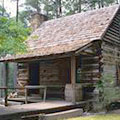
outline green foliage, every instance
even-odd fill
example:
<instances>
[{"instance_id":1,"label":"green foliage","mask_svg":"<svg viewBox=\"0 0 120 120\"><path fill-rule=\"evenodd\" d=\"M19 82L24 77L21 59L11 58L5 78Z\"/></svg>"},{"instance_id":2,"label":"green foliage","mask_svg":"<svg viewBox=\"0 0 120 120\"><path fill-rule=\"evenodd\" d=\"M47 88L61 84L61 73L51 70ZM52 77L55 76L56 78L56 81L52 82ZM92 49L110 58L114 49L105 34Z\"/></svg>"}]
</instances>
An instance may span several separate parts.
<instances>
[{"instance_id":1,"label":"green foliage","mask_svg":"<svg viewBox=\"0 0 120 120\"><path fill-rule=\"evenodd\" d=\"M31 0L26 0L25 2L26 10L28 10L28 9L33 11L37 11L37 12L46 14L47 15L49 19L56 18L56 17L61 15L60 14L59 8L61 8L60 1L62 0L35 0L37 1Z\"/></svg>"},{"instance_id":2,"label":"green foliage","mask_svg":"<svg viewBox=\"0 0 120 120\"><path fill-rule=\"evenodd\" d=\"M100 8L106 6L108 6L114 3L115 4L119 2L115 2L118 0L26 0L25 4L27 9L28 8L29 8L28 12L30 10L35 11L46 14L50 19L63 16L69 15L81 12L82 11L87 11L87 10Z\"/></svg>"},{"instance_id":3,"label":"green foliage","mask_svg":"<svg viewBox=\"0 0 120 120\"><path fill-rule=\"evenodd\" d=\"M103 75L103 76L99 82L97 83L96 87L99 91L99 99L100 105L101 103L103 107L106 108L110 103L114 102L120 98L120 89L119 91L118 87L115 86L115 81L113 76L111 75Z\"/></svg>"},{"instance_id":4,"label":"green foliage","mask_svg":"<svg viewBox=\"0 0 120 120\"><path fill-rule=\"evenodd\" d=\"M14 19L4 17L0 17L0 29L1 27L0 32L0 55L5 56L3 55L9 54L22 53L26 51L26 46L24 42L27 38L29 34L30 30L27 28L25 28L21 22L17 23L16 23Z\"/></svg>"},{"instance_id":5,"label":"green foliage","mask_svg":"<svg viewBox=\"0 0 120 120\"><path fill-rule=\"evenodd\" d=\"M82 1L83 0L65 0L67 1L63 1L63 4L65 9L64 13L65 15L69 15L81 12L82 11L78 9L81 9Z\"/></svg>"},{"instance_id":6,"label":"green foliage","mask_svg":"<svg viewBox=\"0 0 120 120\"><path fill-rule=\"evenodd\" d=\"M74 118L68 119L69 120L120 120L120 115L118 114L107 114L103 115L96 115L92 116L94 115L90 116L86 116Z\"/></svg>"},{"instance_id":7,"label":"green foliage","mask_svg":"<svg viewBox=\"0 0 120 120\"><path fill-rule=\"evenodd\" d=\"M58 14L59 10L58 12L59 2L58 1L60 0L52 0L54 1L46 0L41 0L41 4L44 6L43 9L44 13L48 16L49 19L54 19L52 18L60 17L59 12Z\"/></svg>"},{"instance_id":8,"label":"green foliage","mask_svg":"<svg viewBox=\"0 0 120 120\"><path fill-rule=\"evenodd\" d=\"M116 2L116 0L105 0L104 2L106 6L110 6L109 5Z\"/></svg>"},{"instance_id":9,"label":"green foliage","mask_svg":"<svg viewBox=\"0 0 120 120\"><path fill-rule=\"evenodd\" d=\"M22 10L24 11L19 12L19 21L20 21L25 25L23 26L28 27L29 19L30 19L30 15L32 11L28 9L26 10Z\"/></svg>"},{"instance_id":10,"label":"green foliage","mask_svg":"<svg viewBox=\"0 0 120 120\"><path fill-rule=\"evenodd\" d=\"M0 16L4 16L9 17L9 15L4 8L0 5Z\"/></svg>"},{"instance_id":11,"label":"green foliage","mask_svg":"<svg viewBox=\"0 0 120 120\"><path fill-rule=\"evenodd\" d=\"M31 7L37 11L40 12L41 10L41 0L26 0L26 4L25 2L26 5Z\"/></svg>"}]
</instances>

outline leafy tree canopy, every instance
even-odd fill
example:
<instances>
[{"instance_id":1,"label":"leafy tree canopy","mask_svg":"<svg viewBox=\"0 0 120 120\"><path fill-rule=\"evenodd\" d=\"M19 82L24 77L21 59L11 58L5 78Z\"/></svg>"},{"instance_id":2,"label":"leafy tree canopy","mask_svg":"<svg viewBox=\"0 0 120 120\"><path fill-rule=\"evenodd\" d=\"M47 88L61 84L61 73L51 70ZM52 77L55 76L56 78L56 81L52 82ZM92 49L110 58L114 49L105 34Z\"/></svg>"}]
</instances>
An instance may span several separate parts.
<instances>
[{"instance_id":1,"label":"leafy tree canopy","mask_svg":"<svg viewBox=\"0 0 120 120\"><path fill-rule=\"evenodd\" d=\"M30 29L29 28L25 28L23 24L20 22L16 23L14 19L5 17L0 17L0 29L1 27L0 32L0 54L1 56L5 56L7 54L14 54L19 53L21 54L26 51L26 48L25 41L30 32Z\"/></svg>"},{"instance_id":2,"label":"leafy tree canopy","mask_svg":"<svg viewBox=\"0 0 120 120\"><path fill-rule=\"evenodd\" d=\"M26 3L25 4L33 8L37 11L40 12L41 10L41 0L33 0L35 1L31 0L26 0Z\"/></svg>"},{"instance_id":3,"label":"leafy tree canopy","mask_svg":"<svg viewBox=\"0 0 120 120\"><path fill-rule=\"evenodd\" d=\"M25 0L25 4L24 5L30 9L28 10L36 11L40 13L46 14L50 20L51 19L56 18L69 15L81 12L81 11L85 11L95 9L101 8L107 6L114 4L119 3L119 0ZM26 15L24 18L26 19Z\"/></svg>"},{"instance_id":4,"label":"leafy tree canopy","mask_svg":"<svg viewBox=\"0 0 120 120\"><path fill-rule=\"evenodd\" d=\"M20 12L19 13L19 20L23 23L25 27L27 27L29 22L30 16L30 15L32 12L32 10L26 9L28 10L24 10Z\"/></svg>"},{"instance_id":5,"label":"leafy tree canopy","mask_svg":"<svg viewBox=\"0 0 120 120\"><path fill-rule=\"evenodd\" d=\"M0 16L4 16L9 17L9 15L4 8L0 5Z\"/></svg>"}]
</instances>

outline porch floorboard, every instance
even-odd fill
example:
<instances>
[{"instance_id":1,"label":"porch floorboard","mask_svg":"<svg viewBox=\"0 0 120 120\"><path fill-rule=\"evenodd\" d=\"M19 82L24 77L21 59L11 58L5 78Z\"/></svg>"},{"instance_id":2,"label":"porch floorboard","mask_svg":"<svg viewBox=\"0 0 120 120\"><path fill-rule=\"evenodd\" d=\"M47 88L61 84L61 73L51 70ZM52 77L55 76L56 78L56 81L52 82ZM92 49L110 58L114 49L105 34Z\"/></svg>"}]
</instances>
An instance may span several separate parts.
<instances>
[{"instance_id":1,"label":"porch floorboard","mask_svg":"<svg viewBox=\"0 0 120 120\"><path fill-rule=\"evenodd\" d=\"M0 118L3 118L3 120L7 120L9 118L11 120L18 118L22 118L20 117L29 115L42 114L53 113L55 112L67 110L74 108L75 108L75 104L71 103L72 102L58 101L48 101L44 102L34 103L29 104L17 105L6 107L0 106Z\"/></svg>"},{"instance_id":2,"label":"porch floorboard","mask_svg":"<svg viewBox=\"0 0 120 120\"><path fill-rule=\"evenodd\" d=\"M34 103L43 102L43 99L40 97L28 97L28 103ZM25 103L25 97L22 97L18 98L9 98L8 101L21 102ZM57 100L58 101L64 100L61 98L53 98L55 99L50 98L45 101L52 101L50 100L55 101Z\"/></svg>"}]
</instances>

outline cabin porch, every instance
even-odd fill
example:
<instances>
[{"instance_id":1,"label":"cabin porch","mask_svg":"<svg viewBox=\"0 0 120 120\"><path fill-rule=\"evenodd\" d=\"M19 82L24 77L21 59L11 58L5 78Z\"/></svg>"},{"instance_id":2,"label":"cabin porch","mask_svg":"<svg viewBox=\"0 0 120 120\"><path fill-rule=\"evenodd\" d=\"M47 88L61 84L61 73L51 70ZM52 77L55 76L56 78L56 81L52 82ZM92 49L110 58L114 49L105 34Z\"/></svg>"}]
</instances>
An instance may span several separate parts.
<instances>
[{"instance_id":1,"label":"cabin porch","mask_svg":"<svg viewBox=\"0 0 120 120\"><path fill-rule=\"evenodd\" d=\"M43 102L33 103L29 104L17 105L6 107L0 106L0 118L2 118L4 120L15 120L28 119L28 118L37 120L41 118L44 119L42 118L46 115L57 113L58 114L62 113L63 113L69 117L75 116L74 117L82 115L83 111L80 106L81 105L76 105L70 102L60 101L45 101L47 102ZM70 113L70 114L69 114L65 112L70 111L71 111ZM78 111L77 114L73 111L77 111L76 110ZM72 115L73 116L69 115L72 114ZM61 115L62 118L62 114ZM78 108L80 109L77 109Z\"/></svg>"},{"instance_id":2,"label":"cabin porch","mask_svg":"<svg viewBox=\"0 0 120 120\"><path fill-rule=\"evenodd\" d=\"M36 89L28 89L27 93L28 97L28 102L31 102L31 100L34 102L38 100L39 101L43 100L44 94L45 93L46 95L45 100L63 100L65 101L74 103L82 101L86 101L92 99L93 99L93 93L95 86L96 82L100 79L102 68L101 60L101 56L100 41L93 43L86 46L79 50L74 53L50 56L46 57L30 59L18 60L14 62L17 62L17 84L16 88L11 88L16 90L15 91L20 98L12 98L8 99L19 101L21 98L22 102L24 98L25 101L25 87L28 86L43 86L47 88L46 93L43 91L45 90L40 88ZM8 86L8 73L9 75L8 66L8 62L5 62L5 77L4 77L6 85L4 86ZM7 106L8 89L12 89L8 87L4 87L6 88L0 88L5 90L5 98L6 104ZM34 100L32 99L35 98Z\"/></svg>"},{"instance_id":3,"label":"cabin porch","mask_svg":"<svg viewBox=\"0 0 120 120\"><path fill-rule=\"evenodd\" d=\"M86 72L89 70L89 72L93 72L93 68L92 67L88 69L88 66L87 69L85 65L89 65L88 63L85 63L85 57L86 58L90 57L91 56L81 55L80 56L76 56L64 58L48 60L31 62L27 63L19 63L18 66L18 71L20 71L24 69L29 69L28 76L24 77L25 73L23 73L19 72L18 77L19 87L22 87L21 84L25 87L26 86L41 86L41 88L39 89L28 89L27 93L29 97L38 99L43 100L43 99L50 100L64 100L70 102L77 102L86 100L91 99L90 96L90 92L92 92L94 88L94 86L93 88L95 78L94 77L93 79L91 75L95 73L89 73L87 77L87 73L85 73L86 76L84 76L84 70ZM18 92L19 95L23 95L25 94L24 91L20 90ZM44 98L44 89L46 86L46 92L45 94L46 98ZM23 79L27 78L29 79L26 81L24 80L25 83L23 83ZM93 59L95 59L91 57L91 61ZM95 64L93 60L93 63L90 64ZM24 68L27 66L29 68ZM24 75L23 76L23 77L20 76ZM91 91L89 89L90 87ZM89 92L89 96L88 94Z\"/></svg>"}]
</instances>

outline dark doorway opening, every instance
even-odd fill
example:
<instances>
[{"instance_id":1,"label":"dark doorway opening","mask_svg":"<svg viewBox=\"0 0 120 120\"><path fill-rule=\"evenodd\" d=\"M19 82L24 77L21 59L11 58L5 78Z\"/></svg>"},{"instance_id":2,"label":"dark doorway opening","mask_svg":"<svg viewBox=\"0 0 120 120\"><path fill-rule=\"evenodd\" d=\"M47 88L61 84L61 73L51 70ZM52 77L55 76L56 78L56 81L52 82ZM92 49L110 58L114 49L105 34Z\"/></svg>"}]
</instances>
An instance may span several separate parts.
<instances>
[{"instance_id":1,"label":"dark doorway opening","mask_svg":"<svg viewBox=\"0 0 120 120\"><path fill-rule=\"evenodd\" d=\"M39 85L39 63L30 63L29 66L29 85ZM38 94L39 92L39 90L35 90L37 89L33 90L28 90L33 94Z\"/></svg>"}]
</instances>

